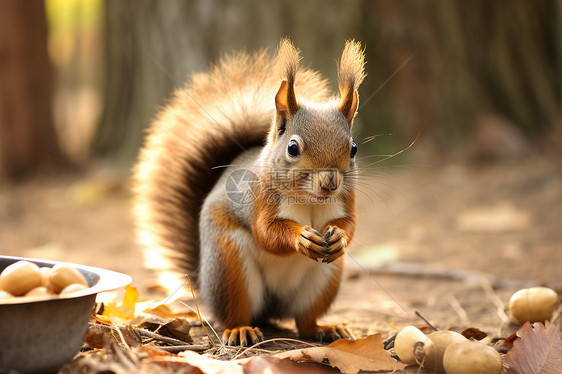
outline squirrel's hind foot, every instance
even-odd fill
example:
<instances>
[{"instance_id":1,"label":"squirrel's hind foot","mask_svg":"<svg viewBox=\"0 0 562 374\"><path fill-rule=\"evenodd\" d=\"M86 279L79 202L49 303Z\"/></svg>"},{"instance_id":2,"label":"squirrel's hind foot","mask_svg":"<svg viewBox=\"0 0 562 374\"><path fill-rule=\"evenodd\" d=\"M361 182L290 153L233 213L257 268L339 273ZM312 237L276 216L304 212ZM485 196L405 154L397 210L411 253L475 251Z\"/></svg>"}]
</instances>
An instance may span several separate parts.
<instances>
[{"instance_id":1,"label":"squirrel's hind foot","mask_svg":"<svg viewBox=\"0 0 562 374\"><path fill-rule=\"evenodd\" d=\"M350 339L354 340L355 338L351 332L347 327L340 325L330 325L326 326L317 326L313 329L304 333L300 333L305 337L316 340L320 342L332 342L339 339Z\"/></svg>"},{"instance_id":2,"label":"squirrel's hind foot","mask_svg":"<svg viewBox=\"0 0 562 374\"><path fill-rule=\"evenodd\" d=\"M264 335L258 327L243 326L239 326L231 329L225 329L223 333L222 338L224 344L231 346L242 346L247 347L258 343L264 340Z\"/></svg>"}]
</instances>

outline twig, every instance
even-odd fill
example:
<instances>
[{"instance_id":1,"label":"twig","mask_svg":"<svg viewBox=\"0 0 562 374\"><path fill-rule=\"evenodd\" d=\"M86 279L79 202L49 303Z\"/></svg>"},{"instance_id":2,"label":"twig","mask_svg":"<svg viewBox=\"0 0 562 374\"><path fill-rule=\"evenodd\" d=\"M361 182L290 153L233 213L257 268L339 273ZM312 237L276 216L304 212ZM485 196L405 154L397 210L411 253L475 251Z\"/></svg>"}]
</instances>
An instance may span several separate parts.
<instances>
[{"instance_id":1,"label":"twig","mask_svg":"<svg viewBox=\"0 0 562 374\"><path fill-rule=\"evenodd\" d=\"M383 345L385 350L388 350L394 347L395 339L397 334L392 335L392 336L385 340L383 340Z\"/></svg>"},{"instance_id":2,"label":"twig","mask_svg":"<svg viewBox=\"0 0 562 374\"><path fill-rule=\"evenodd\" d=\"M192 327L200 327L198 326L204 327L203 322L204 321L205 321L207 325L211 330L217 339L217 341L221 344L221 348L224 348L225 346L221 339L218 335L216 331L208 320L202 315L199 316L200 319L196 321L191 322ZM179 301L180 303L189 309L197 314L198 314L197 311L187 304L182 301Z\"/></svg>"},{"instance_id":3,"label":"twig","mask_svg":"<svg viewBox=\"0 0 562 374\"><path fill-rule=\"evenodd\" d=\"M147 337L170 344L176 346L181 345L185 345L186 343L187 342L181 340L169 337L164 336L154 332L141 328L136 327L132 327L134 331L143 336Z\"/></svg>"},{"instance_id":4,"label":"twig","mask_svg":"<svg viewBox=\"0 0 562 374\"><path fill-rule=\"evenodd\" d=\"M438 328L426 319L420 312L416 310L415 312L416 316L417 316L421 319L431 328L435 331L439 331L439 328Z\"/></svg>"},{"instance_id":5,"label":"twig","mask_svg":"<svg viewBox=\"0 0 562 374\"><path fill-rule=\"evenodd\" d=\"M214 346L215 344L213 340L211 338L203 322L201 314L198 306L196 297L191 283L190 278L188 274L184 274L188 282L190 290L192 294L196 309L197 309L197 314L210 343ZM221 343L222 345L222 341L219 340Z\"/></svg>"},{"instance_id":6,"label":"twig","mask_svg":"<svg viewBox=\"0 0 562 374\"><path fill-rule=\"evenodd\" d=\"M205 344L203 345L186 345L164 346L156 346L155 348L166 351L166 352L175 353L188 350L191 351L199 352L203 352L213 347L209 344Z\"/></svg>"},{"instance_id":7,"label":"twig","mask_svg":"<svg viewBox=\"0 0 562 374\"><path fill-rule=\"evenodd\" d=\"M137 358L132 355L132 350L129 348L125 348L116 342L112 342L111 345L112 350L116 357L118 362L126 367L127 371L133 372L137 367L139 363Z\"/></svg>"},{"instance_id":8,"label":"twig","mask_svg":"<svg viewBox=\"0 0 562 374\"><path fill-rule=\"evenodd\" d=\"M123 345L129 350L132 348L127 344L125 337L121 331L121 330L117 324L112 323L112 324L111 328L116 330Z\"/></svg>"},{"instance_id":9,"label":"twig","mask_svg":"<svg viewBox=\"0 0 562 374\"><path fill-rule=\"evenodd\" d=\"M232 360L234 360L238 358L247 352L263 344L264 344L277 341L285 341L298 343L310 346L311 347L317 347L316 345L303 341L295 339L287 338L273 338L275 339L270 339L262 341L257 343L252 346L245 349L233 357Z\"/></svg>"},{"instance_id":10,"label":"twig","mask_svg":"<svg viewBox=\"0 0 562 374\"><path fill-rule=\"evenodd\" d=\"M455 269L426 265L420 265L408 263L397 263L375 266L363 264L359 267L351 262L345 265L352 270L359 272L367 271L372 274L381 274L405 276L418 277L431 277L439 279L446 279L478 283L484 280L490 283L493 288L521 288L535 286L537 282L518 280L513 280L505 279L488 274L460 269Z\"/></svg>"},{"instance_id":11,"label":"twig","mask_svg":"<svg viewBox=\"0 0 562 374\"><path fill-rule=\"evenodd\" d=\"M468 315L455 296L455 295L451 294L449 298L449 303L461 319L461 320L464 325L468 325L469 324L469 320Z\"/></svg>"},{"instance_id":12,"label":"twig","mask_svg":"<svg viewBox=\"0 0 562 374\"><path fill-rule=\"evenodd\" d=\"M489 281L485 280L480 283L480 284L485 293L487 297L496 307L496 312L502 323L508 323L510 319L509 317L505 312L505 305L495 292L492 285ZM501 325L500 330L501 332Z\"/></svg>"}]
</instances>

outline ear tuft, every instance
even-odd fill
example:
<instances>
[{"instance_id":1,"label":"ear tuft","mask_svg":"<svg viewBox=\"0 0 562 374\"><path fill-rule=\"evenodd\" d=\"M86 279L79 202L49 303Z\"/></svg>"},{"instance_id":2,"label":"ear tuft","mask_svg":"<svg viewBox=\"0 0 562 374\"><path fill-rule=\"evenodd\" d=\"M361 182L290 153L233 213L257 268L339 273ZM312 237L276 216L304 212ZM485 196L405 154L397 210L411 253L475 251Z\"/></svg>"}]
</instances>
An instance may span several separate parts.
<instances>
[{"instance_id":1,"label":"ear tuft","mask_svg":"<svg viewBox=\"0 0 562 374\"><path fill-rule=\"evenodd\" d=\"M346 42L338 67L338 82L340 94L340 103L338 109L343 113L351 127L356 112L358 107L359 100L357 90L360 85L363 81L365 77L364 67L365 63L365 59L364 52L361 48L361 44L352 40Z\"/></svg>"},{"instance_id":2,"label":"ear tuft","mask_svg":"<svg viewBox=\"0 0 562 374\"><path fill-rule=\"evenodd\" d=\"M300 52L292 43L289 38L283 38L280 42L278 53L278 67L281 78L287 80L290 87L294 85L295 78L299 67L300 56Z\"/></svg>"},{"instance_id":3,"label":"ear tuft","mask_svg":"<svg viewBox=\"0 0 562 374\"><path fill-rule=\"evenodd\" d=\"M283 81L276 96L276 105L279 111L278 103L284 103L285 109L287 115L293 115L298 109L298 105L294 89L295 78L299 67L300 55L299 50L295 48L288 38L283 38L280 43L278 54L278 68L280 71Z\"/></svg>"}]
</instances>

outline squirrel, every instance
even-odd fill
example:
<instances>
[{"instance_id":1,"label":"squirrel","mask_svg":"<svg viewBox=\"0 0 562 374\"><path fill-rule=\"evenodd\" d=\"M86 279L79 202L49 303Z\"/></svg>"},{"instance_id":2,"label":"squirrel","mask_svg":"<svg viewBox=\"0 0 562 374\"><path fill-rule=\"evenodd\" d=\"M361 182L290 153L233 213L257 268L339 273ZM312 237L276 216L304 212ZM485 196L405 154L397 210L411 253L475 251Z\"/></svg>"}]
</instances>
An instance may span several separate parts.
<instances>
[{"instance_id":1,"label":"squirrel","mask_svg":"<svg viewBox=\"0 0 562 374\"><path fill-rule=\"evenodd\" d=\"M154 120L147 135L133 174L136 227L140 243L144 246L148 266L187 275L193 280L199 296L224 328L223 339L229 346L254 344L265 339L258 325L272 318L294 318L300 336L325 341L354 337L344 325L318 326L317 319L327 311L339 289L345 252L354 236L356 221L354 178L357 147L351 133L359 102L358 89L364 78L364 53L359 42L347 41L338 65L339 96L333 97L325 79L311 69L299 69L300 51L287 39L282 39L276 57L264 51L252 54L242 53L224 57L206 73L194 74L185 87L176 91Z\"/></svg>"}]
</instances>

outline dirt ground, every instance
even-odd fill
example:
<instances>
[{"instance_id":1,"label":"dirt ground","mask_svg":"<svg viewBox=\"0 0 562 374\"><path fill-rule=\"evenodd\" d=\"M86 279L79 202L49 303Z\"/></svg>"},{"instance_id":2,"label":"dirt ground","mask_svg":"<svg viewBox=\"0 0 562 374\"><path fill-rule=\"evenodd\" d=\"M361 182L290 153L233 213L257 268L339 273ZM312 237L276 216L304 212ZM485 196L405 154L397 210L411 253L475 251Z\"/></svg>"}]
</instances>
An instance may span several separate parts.
<instances>
[{"instance_id":1,"label":"dirt ground","mask_svg":"<svg viewBox=\"0 0 562 374\"><path fill-rule=\"evenodd\" d=\"M562 293L562 225L562 159L554 157L533 156L521 161L483 165L461 164L441 161L423 166L391 167L384 166L364 172L359 188L359 228L348 259L346 274L337 299L325 321L346 321L358 338L378 331L386 338L398 327L408 324L424 325L414 314L416 310L441 328L477 327L492 334L499 334L503 309L514 290L530 284L547 285ZM135 244L127 179L110 172L99 172L36 180L17 185L0 185L0 254L68 261L102 267L129 274L142 294L153 281L153 277L143 266L141 251ZM291 321L281 324L291 330L280 334L293 335L295 326Z\"/></svg>"}]
</instances>

